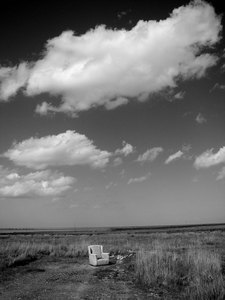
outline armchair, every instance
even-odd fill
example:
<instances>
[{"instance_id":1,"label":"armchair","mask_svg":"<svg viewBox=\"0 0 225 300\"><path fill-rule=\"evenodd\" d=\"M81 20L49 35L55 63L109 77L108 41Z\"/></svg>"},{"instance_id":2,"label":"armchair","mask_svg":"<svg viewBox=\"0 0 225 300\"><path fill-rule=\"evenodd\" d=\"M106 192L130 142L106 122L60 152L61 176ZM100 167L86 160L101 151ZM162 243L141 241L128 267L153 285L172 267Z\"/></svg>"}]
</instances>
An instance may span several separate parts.
<instances>
[{"instance_id":1,"label":"armchair","mask_svg":"<svg viewBox=\"0 0 225 300\"><path fill-rule=\"evenodd\" d=\"M89 262L90 264L94 266L101 265L105 265L109 264L109 253L103 253L103 246L101 245L90 245L89 247L88 245Z\"/></svg>"}]
</instances>

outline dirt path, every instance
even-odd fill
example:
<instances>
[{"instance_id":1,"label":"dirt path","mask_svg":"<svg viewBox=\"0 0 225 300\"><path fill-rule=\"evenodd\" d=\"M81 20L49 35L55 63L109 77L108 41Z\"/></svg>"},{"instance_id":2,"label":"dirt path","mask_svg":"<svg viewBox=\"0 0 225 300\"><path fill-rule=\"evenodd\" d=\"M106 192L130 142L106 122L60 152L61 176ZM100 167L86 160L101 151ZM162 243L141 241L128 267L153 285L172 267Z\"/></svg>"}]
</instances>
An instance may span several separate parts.
<instances>
[{"instance_id":1,"label":"dirt path","mask_svg":"<svg viewBox=\"0 0 225 300\"><path fill-rule=\"evenodd\" d=\"M97 299L101 300L112 299L160 299L159 295L155 295L149 291L148 293L136 287L131 277L132 272L126 269L124 264L114 264L106 266L97 267L93 267L88 264L87 259L63 259L46 257L24 266L19 266L3 271L0 276L0 300L26 300L41 299L45 300L83 299Z\"/></svg>"}]
</instances>

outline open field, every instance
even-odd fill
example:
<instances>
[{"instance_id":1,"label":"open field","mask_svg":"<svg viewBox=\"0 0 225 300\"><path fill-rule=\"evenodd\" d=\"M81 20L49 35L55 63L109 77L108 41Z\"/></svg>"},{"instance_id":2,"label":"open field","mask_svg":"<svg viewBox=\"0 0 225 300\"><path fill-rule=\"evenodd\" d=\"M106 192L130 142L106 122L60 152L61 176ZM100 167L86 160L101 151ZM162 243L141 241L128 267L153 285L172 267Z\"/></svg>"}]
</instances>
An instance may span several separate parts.
<instances>
[{"instance_id":1,"label":"open field","mask_svg":"<svg viewBox=\"0 0 225 300\"><path fill-rule=\"evenodd\" d=\"M168 227L151 228L145 227L115 228L95 228L71 230L16 230L12 231L6 230L0 232L0 299L205 299L225 299L225 225L215 225L204 226ZM109 252L111 256L111 265L98 267L92 267L88 265L87 247L91 244L103 244L105 252Z\"/></svg>"}]
</instances>

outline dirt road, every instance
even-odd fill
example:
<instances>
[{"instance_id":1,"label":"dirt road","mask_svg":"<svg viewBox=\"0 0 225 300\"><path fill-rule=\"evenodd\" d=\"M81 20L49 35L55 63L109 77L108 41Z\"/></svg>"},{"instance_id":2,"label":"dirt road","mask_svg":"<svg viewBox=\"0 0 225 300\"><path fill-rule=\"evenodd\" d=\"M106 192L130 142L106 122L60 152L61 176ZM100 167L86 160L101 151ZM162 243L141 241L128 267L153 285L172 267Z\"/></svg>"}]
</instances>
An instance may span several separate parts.
<instances>
[{"instance_id":1,"label":"dirt road","mask_svg":"<svg viewBox=\"0 0 225 300\"><path fill-rule=\"evenodd\" d=\"M125 263L119 263L98 267L93 267L89 265L87 259L81 258L77 259L65 258L64 259L49 257L45 257L41 259L30 263L24 266L19 266L8 269L0 273L0 300L20 300L48 299L52 300L77 299L154 299L160 299L159 295L155 294L150 291L146 292L138 288L134 283L131 272Z\"/></svg>"}]
</instances>

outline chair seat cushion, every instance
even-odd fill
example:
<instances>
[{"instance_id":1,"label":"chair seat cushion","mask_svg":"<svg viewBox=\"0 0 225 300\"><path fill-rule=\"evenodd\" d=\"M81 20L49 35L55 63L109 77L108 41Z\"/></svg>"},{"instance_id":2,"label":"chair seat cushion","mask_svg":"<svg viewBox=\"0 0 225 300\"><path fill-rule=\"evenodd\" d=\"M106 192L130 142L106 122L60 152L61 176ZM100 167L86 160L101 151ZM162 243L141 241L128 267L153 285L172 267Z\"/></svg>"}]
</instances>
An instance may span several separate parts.
<instances>
[{"instance_id":1,"label":"chair seat cushion","mask_svg":"<svg viewBox=\"0 0 225 300\"><path fill-rule=\"evenodd\" d=\"M109 260L107 259L98 259L97 261L97 265L105 265L109 263Z\"/></svg>"}]
</instances>

